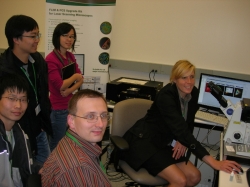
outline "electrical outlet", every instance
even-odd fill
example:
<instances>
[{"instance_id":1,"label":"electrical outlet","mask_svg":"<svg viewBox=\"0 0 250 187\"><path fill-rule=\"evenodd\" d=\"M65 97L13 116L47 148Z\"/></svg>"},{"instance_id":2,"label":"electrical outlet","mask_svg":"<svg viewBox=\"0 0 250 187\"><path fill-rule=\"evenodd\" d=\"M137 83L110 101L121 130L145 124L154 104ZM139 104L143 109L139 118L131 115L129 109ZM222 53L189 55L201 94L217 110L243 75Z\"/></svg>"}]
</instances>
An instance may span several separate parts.
<instances>
[{"instance_id":1,"label":"electrical outlet","mask_svg":"<svg viewBox=\"0 0 250 187\"><path fill-rule=\"evenodd\" d=\"M85 83L84 83L81 85L81 89L88 89L95 90L95 85L90 83L91 84Z\"/></svg>"},{"instance_id":2,"label":"electrical outlet","mask_svg":"<svg viewBox=\"0 0 250 187\"><path fill-rule=\"evenodd\" d=\"M95 81L95 77L89 76L84 76L84 83L94 83Z\"/></svg>"},{"instance_id":3,"label":"electrical outlet","mask_svg":"<svg viewBox=\"0 0 250 187\"><path fill-rule=\"evenodd\" d=\"M106 86L103 84L95 84L95 90L101 93L105 93L106 91Z\"/></svg>"},{"instance_id":4,"label":"electrical outlet","mask_svg":"<svg viewBox=\"0 0 250 187\"><path fill-rule=\"evenodd\" d=\"M101 77L100 76L96 76L98 77L95 77L95 82L96 84L100 84Z\"/></svg>"},{"instance_id":5,"label":"electrical outlet","mask_svg":"<svg viewBox=\"0 0 250 187\"><path fill-rule=\"evenodd\" d=\"M154 73L162 71L161 70L161 65L157 64L150 64L148 65L149 71L147 72L153 72Z\"/></svg>"}]
</instances>

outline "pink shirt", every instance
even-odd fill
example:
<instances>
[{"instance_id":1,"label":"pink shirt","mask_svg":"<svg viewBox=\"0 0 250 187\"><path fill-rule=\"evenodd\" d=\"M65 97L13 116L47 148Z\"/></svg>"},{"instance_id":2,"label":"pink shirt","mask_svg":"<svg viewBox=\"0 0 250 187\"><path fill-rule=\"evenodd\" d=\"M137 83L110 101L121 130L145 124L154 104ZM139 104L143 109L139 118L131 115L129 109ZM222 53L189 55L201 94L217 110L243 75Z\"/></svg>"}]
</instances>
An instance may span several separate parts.
<instances>
[{"instance_id":1,"label":"pink shirt","mask_svg":"<svg viewBox=\"0 0 250 187\"><path fill-rule=\"evenodd\" d=\"M64 65L62 64L54 52L53 51L47 55L45 59L46 62L48 66L48 77L50 96L50 100L52 107L53 110L64 110L68 108L68 103L73 94L70 94L66 97L62 97L60 93L60 89L63 83L63 81L61 75L61 71L62 67L67 65L69 64L68 59L68 57L71 61L76 62L74 55L70 52L66 51L68 52L66 53L67 59L66 59L62 56L61 56L64 61ZM76 71L74 72L82 74L79 68L78 69L78 64L76 63Z\"/></svg>"}]
</instances>

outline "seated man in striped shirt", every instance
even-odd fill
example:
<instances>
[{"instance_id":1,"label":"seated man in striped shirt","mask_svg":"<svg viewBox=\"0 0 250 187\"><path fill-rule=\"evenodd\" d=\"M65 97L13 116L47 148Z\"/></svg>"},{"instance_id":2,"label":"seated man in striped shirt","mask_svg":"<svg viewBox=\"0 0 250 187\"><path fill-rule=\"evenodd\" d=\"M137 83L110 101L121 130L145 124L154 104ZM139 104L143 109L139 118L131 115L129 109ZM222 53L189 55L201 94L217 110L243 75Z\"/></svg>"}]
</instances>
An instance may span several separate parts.
<instances>
[{"instance_id":1,"label":"seated man in striped shirt","mask_svg":"<svg viewBox=\"0 0 250 187\"><path fill-rule=\"evenodd\" d=\"M105 131L108 121L110 118L107 109L106 101L102 94L96 91L87 89L78 91L71 99L69 102L68 108L69 114L67 118L67 122L69 126L69 129L64 137L53 151L45 163L41 171L42 179L42 186L73 186L77 187L81 186L95 186L110 187L111 185L100 165L99 155L101 154L102 150L96 143L101 141Z\"/></svg>"}]
</instances>

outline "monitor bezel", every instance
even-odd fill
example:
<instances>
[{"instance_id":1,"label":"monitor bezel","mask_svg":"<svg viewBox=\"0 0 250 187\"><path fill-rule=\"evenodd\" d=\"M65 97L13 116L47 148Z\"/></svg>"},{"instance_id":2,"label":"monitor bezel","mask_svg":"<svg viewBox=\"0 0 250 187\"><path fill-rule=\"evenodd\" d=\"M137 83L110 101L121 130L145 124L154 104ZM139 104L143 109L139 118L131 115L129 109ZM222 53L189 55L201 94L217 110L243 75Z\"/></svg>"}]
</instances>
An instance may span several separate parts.
<instances>
[{"instance_id":1,"label":"monitor bezel","mask_svg":"<svg viewBox=\"0 0 250 187\"><path fill-rule=\"evenodd\" d=\"M198 88L199 94L197 104L198 102L199 107L205 108L211 110L217 111L221 113L220 107L216 107L207 105L200 104L199 101L200 94L200 90L202 79L203 74L204 76L208 76L213 77L224 79L239 81L246 82L250 84L250 81L243 79L231 77L228 77L219 75L204 73L200 73L199 83Z\"/></svg>"}]
</instances>

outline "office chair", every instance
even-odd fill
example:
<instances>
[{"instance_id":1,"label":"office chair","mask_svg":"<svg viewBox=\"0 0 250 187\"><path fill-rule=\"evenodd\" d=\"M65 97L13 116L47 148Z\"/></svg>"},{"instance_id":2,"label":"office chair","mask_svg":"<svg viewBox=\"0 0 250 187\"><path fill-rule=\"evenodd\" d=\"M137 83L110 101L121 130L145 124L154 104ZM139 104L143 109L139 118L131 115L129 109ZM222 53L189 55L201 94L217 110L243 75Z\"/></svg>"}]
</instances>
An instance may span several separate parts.
<instances>
[{"instance_id":1,"label":"office chair","mask_svg":"<svg viewBox=\"0 0 250 187\"><path fill-rule=\"evenodd\" d=\"M136 121L145 116L146 113L152 104L152 101L144 99L140 99L136 98L137 99L128 99L117 103L114 108L113 112L111 128L111 132L110 139L115 148L114 151L114 157L119 157L119 151L121 151L129 149L128 143L122 137L129 128L134 125ZM122 171L128 175L132 180L141 185L150 186L166 185L168 182L161 178L157 176L155 177L149 174L146 169L142 168L138 171L136 171L129 166L126 162L118 158L114 158L115 162L118 160L118 167L122 169ZM116 163L115 166L117 168ZM118 152L118 154L115 153Z\"/></svg>"}]
</instances>

